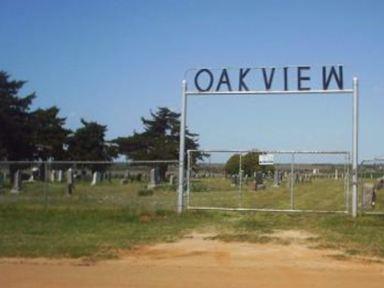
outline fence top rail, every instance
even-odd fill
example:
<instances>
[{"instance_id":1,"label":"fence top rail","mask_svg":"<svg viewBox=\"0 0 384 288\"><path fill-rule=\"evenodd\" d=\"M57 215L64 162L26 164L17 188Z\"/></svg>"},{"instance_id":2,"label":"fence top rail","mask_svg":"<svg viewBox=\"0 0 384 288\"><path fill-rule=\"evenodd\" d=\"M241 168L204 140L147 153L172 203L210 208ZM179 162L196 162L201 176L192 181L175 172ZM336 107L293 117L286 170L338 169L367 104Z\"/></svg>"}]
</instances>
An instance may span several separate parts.
<instances>
[{"instance_id":1,"label":"fence top rail","mask_svg":"<svg viewBox=\"0 0 384 288\"><path fill-rule=\"evenodd\" d=\"M289 91L283 90L261 90L239 91L185 91L185 95L189 96L198 96L219 95L272 95L277 95L292 94L296 95L309 94L351 94L355 91L353 89L333 90L328 90L287 90Z\"/></svg>"},{"instance_id":2,"label":"fence top rail","mask_svg":"<svg viewBox=\"0 0 384 288\"><path fill-rule=\"evenodd\" d=\"M169 164L178 164L179 160L146 160L124 161L44 161L33 160L29 161L0 161L0 165L3 164L96 164L106 164L104 165L123 164L128 165L131 164L162 164L160 163Z\"/></svg>"},{"instance_id":3,"label":"fence top rail","mask_svg":"<svg viewBox=\"0 0 384 288\"><path fill-rule=\"evenodd\" d=\"M249 150L219 150L205 150L191 149L186 151L189 153L199 152L204 153L212 153L216 152L223 153L227 152L230 153L245 153L254 152L260 153L281 154L330 154L337 154L350 155L350 152L346 151L320 151L300 150Z\"/></svg>"}]
</instances>

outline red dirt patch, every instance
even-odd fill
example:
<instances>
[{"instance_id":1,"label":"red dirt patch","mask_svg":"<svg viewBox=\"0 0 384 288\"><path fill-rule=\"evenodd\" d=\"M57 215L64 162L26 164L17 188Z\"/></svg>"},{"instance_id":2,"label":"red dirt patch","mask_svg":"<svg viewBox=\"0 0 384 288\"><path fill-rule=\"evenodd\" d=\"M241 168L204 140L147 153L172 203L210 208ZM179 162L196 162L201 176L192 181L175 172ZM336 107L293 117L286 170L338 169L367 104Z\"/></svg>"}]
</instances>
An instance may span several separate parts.
<instances>
[{"instance_id":1,"label":"red dirt patch","mask_svg":"<svg viewBox=\"0 0 384 288\"><path fill-rule=\"evenodd\" d=\"M346 261L336 260L341 251L329 250L318 250L309 248L299 240L290 245L238 243L225 243L220 241L207 239L214 235L202 234L195 234L174 243L167 243L150 246L143 246L131 251L125 251L119 260L101 261L88 266L79 260L15 259L0 259L0 287L58 288L89 287L95 288L102 287L162 287L166 288L179 287L208 287L212 288L239 287L329 287L383 287L384 279L384 264L370 263L354 259ZM283 232L284 237L295 237L298 232Z\"/></svg>"}]
</instances>

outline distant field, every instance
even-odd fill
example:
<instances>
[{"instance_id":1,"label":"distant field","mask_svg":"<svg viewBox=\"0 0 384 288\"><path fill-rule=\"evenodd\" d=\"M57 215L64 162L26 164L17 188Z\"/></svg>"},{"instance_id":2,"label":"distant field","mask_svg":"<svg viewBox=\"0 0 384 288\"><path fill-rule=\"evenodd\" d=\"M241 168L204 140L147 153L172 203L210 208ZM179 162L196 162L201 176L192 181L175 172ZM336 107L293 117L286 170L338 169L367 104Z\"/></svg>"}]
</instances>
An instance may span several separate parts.
<instances>
[{"instance_id":1,"label":"distant field","mask_svg":"<svg viewBox=\"0 0 384 288\"><path fill-rule=\"evenodd\" d=\"M121 184L117 179L110 182L104 181L92 187L89 182L77 182L72 196L66 196L66 185L62 183L44 183L40 182L28 183L23 183L22 189L19 194L11 194L9 186L4 188L4 193L0 195L0 203L12 203L20 205L35 206L88 209L97 208L126 208L139 211L175 210L177 196L176 185L161 184L152 191L147 191L147 182L133 182L126 184ZM233 208L239 207L248 208L291 209L289 184L284 182L278 187L273 187L271 181L266 182L266 189L253 191L251 181L243 184L241 190L238 186L234 187L229 179L223 178L200 178L192 181L190 197L190 206L197 206L222 207ZM307 183L294 184L294 199L296 209L320 210L345 210L345 196L343 180L323 179L317 179ZM144 192L151 192L149 196Z\"/></svg>"}]
</instances>

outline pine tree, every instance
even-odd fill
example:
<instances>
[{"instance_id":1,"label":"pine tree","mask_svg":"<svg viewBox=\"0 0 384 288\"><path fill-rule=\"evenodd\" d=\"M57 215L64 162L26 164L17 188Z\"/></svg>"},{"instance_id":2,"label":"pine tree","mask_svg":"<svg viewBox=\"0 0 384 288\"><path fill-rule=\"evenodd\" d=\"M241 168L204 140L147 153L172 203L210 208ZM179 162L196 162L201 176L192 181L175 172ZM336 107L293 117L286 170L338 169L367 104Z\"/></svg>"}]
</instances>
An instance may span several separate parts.
<instances>
[{"instance_id":1,"label":"pine tree","mask_svg":"<svg viewBox=\"0 0 384 288\"><path fill-rule=\"evenodd\" d=\"M19 91L26 82L22 81L10 80L8 75L5 71L0 71L0 160L32 160L34 156L33 130L32 117L30 113L30 106L35 97L35 93L22 97L18 96Z\"/></svg>"},{"instance_id":2,"label":"pine tree","mask_svg":"<svg viewBox=\"0 0 384 288\"><path fill-rule=\"evenodd\" d=\"M154 113L150 111L150 118L146 118L142 117L141 120L143 125L144 131L140 133L134 132L132 136L124 137L119 137L113 141L118 144L119 153L124 155L131 160L176 160L179 156L180 114L172 111L166 107L161 107ZM198 138L198 134L192 133L186 128L186 149L199 149ZM160 168L161 177L164 178L167 168L167 164L157 166ZM204 157L203 153L195 153L194 156L193 162Z\"/></svg>"}]
</instances>

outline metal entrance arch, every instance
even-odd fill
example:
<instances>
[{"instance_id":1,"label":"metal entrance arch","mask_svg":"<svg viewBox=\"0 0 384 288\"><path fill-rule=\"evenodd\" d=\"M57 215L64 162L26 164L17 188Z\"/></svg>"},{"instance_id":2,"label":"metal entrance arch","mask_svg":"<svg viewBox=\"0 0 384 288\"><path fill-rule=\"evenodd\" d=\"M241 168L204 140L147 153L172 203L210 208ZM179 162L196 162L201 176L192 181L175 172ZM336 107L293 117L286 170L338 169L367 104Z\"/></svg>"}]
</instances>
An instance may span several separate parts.
<instances>
[{"instance_id":1,"label":"metal entrance arch","mask_svg":"<svg viewBox=\"0 0 384 288\"><path fill-rule=\"evenodd\" d=\"M353 77L352 85L352 89L334 89L294 90L258 90L236 91L188 91L186 79L182 81L182 95L181 110L180 133L179 162L179 172L177 212L180 213L183 211L184 201L186 171L185 166L185 137L187 108L187 100L189 96L235 95L252 95L256 96L261 95L292 95L325 94L347 94L353 96L353 103L352 116L353 120L352 143L352 151L351 155L352 161L352 200L351 211L352 217L356 217L358 210L358 136L359 114L359 82L357 77ZM257 70L261 68L253 68Z\"/></svg>"}]
</instances>

